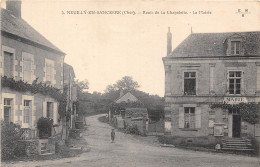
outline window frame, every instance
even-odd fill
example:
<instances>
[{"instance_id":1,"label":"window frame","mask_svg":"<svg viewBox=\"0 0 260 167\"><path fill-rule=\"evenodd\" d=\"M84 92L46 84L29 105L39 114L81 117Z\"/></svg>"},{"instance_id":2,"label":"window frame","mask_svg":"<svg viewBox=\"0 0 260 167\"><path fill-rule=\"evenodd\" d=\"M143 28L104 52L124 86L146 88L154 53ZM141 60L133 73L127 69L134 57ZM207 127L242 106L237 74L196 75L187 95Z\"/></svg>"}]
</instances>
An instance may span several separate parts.
<instances>
[{"instance_id":1,"label":"window frame","mask_svg":"<svg viewBox=\"0 0 260 167\"><path fill-rule=\"evenodd\" d=\"M197 88L197 84L198 86L197 79L198 78L197 75L198 75L197 72L198 71L191 70L189 71L183 71L183 95L188 96L193 96L197 95L197 91L198 93ZM195 84L194 88L195 92L194 94L185 94L185 79L195 79ZM188 78L186 76L185 78L185 73L195 73L195 77L190 77L190 74Z\"/></svg>"},{"instance_id":2,"label":"window frame","mask_svg":"<svg viewBox=\"0 0 260 167\"><path fill-rule=\"evenodd\" d=\"M236 56L237 55L241 55L242 49L242 42L239 40L232 40L231 43L230 52L231 50L230 54ZM239 44L239 50L238 48L239 53L235 53L237 52L237 44ZM232 48L234 42L234 51L233 49L234 53L232 53Z\"/></svg>"},{"instance_id":3,"label":"window frame","mask_svg":"<svg viewBox=\"0 0 260 167\"><path fill-rule=\"evenodd\" d=\"M229 96L230 95L237 96L242 95L243 85L243 71L241 70L229 70L227 74L228 83L227 87ZM240 79L240 92L238 95L236 92L236 84L235 80L238 80L236 79ZM234 93L231 94L230 91L230 79L234 78L232 79L234 79ZM232 72L236 73L239 72L240 72L240 77L235 77L237 76L233 77L230 77L230 73Z\"/></svg>"},{"instance_id":4,"label":"window frame","mask_svg":"<svg viewBox=\"0 0 260 167\"><path fill-rule=\"evenodd\" d=\"M33 72L34 60L34 56L31 54L24 52L22 54L22 63L23 61L22 68L22 74L23 78L22 76L23 81L30 83L32 83L33 79L33 77L34 73L33 75L34 70ZM24 71L25 67L24 68L25 64L24 62L26 61L24 61L25 57L29 59L30 59L31 64L29 65L31 66L30 71L30 78L27 82L24 78L25 76L25 69Z\"/></svg>"},{"instance_id":5,"label":"window frame","mask_svg":"<svg viewBox=\"0 0 260 167\"><path fill-rule=\"evenodd\" d=\"M196 127L196 107L184 107L184 129L195 129ZM188 121L189 125L188 123L189 127L186 127L186 121L185 117L186 119L186 114L189 114L188 115L189 119ZM188 109L188 113L187 113L186 113L186 109ZM193 109L193 113L191 113L192 110L190 109ZM193 117L193 122L191 118ZM194 126L191 126L192 125Z\"/></svg>"},{"instance_id":6,"label":"window frame","mask_svg":"<svg viewBox=\"0 0 260 167\"><path fill-rule=\"evenodd\" d=\"M0 75L2 72L3 77L5 73L4 68L4 52L7 52L12 54L13 58L12 76L13 78L17 77L17 72L15 70L15 66L17 65L16 54L15 49L7 46L2 45L2 59L1 63L2 63L0 67Z\"/></svg>"},{"instance_id":7,"label":"window frame","mask_svg":"<svg viewBox=\"0 0 260 167\"><path fill-rule=\"evenodd\" d=\"M55 75L54 73L55 69L55 64L54 60L49 59L45 58L45 82L48 83L52 84L54 83ZM48 74L48 70L50 70L51 74L49 76ZM50 76L50 81L49 79Z\"/></svg>"},{"instance_id":8,"label":"window frame","mask_svg":"<svg viewBox=\"0 0 260 167\"><path fill-rule=\"evenodd\" d=\"M3 109L3 115L4 115L3 119L5 122L5 109L6 107L10 108L9 113L9 118L8 122L10 123L11 121L11 115L13 108L13 98L4 98L6 97L3 98L4 104L3 102L3 107L4 111ZM10 103L11 104L6 104L6 102L5 104L6 100L11 100L9 101Z\"/></svg>"},{"instance_id":9,"label":"window frame","mask_svg":"<svg viewBox=\"0 0 260 167\"><path fill-rule=\"evenodd\" d=\"M28 100L24 99L23 102L23 107L24 105L23 112L23 124L30 124L30 116L32 112L32 100ZM28 115L24 114L26 113L25 110L28 109ZM27 106L25 102L29 102ZM29 121L26 121L25 117L27 117L27 120Z\"/></svg>"}]
</instances>

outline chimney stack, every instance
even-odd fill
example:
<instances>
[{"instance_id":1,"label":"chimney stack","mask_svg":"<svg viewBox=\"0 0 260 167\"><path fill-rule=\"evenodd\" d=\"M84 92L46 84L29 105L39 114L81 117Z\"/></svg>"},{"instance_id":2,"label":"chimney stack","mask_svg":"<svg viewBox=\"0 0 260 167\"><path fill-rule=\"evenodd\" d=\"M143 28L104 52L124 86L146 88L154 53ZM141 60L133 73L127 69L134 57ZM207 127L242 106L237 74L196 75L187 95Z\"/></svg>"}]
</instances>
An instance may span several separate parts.
<instances>
[{"instance_id":1,"label":"chimney stack","mask_svg":"<svg viewBox=\"0 0 260 167\"><path fill-rule=\"evenodd\" d=\"M170 31L170 27L168 27L167 40L167 56L169 56L172 51L172 35Z\"/></svg>"},{"instance_id":2,"label":"chimney stack","mask_svg":"<svg viewBox=\"0 0 260 167\"><path fill-rule=\"evenodd\" d=\"M18 18L21 18L21 2L22 4L21 0L7 0L6 3L6 9L12 12L13 15Z\"/></svg>"}]
</instances>

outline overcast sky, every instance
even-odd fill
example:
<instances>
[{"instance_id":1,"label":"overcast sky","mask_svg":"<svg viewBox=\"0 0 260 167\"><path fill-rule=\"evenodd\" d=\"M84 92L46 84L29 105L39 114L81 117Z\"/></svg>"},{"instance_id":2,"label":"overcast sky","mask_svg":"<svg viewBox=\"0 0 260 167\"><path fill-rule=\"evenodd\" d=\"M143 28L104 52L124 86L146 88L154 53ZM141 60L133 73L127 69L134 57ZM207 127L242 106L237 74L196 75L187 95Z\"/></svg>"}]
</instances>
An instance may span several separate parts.
<instances>
[{"instance_id":1,"label":"overcast sky","mask_svg":"<svg viewBox=\"0 0 260 167\"><path fill-rule=\"evenodd\" d=\"M164 96L164 69L162 59L166 54L166 35L169 27L171 27L173 43L173 49L191 33L191 25L193 29L193 33L216 32L251 31L260 31L260 5L255 2L210 2L191 2L187 3L181 2L153 1L86 1L80 0L76 1L60 0L45 1L33 0L24 0L22 3L22 17L34 28L67 54L65 60L65 62L73 66L77 79L83 80L88 79L90 86L89 92L97 91L102 93L108 84L112 84L126 75L132 76L141 86L140 90L153 94ZM124 15L72 14L62 14L62 11L86 11L134 11L136 15ZM143 14L143 11L163 12L172 11L185 11L189 14ZM238 9L242 11L248 9L249 13L243 17L237 13ZM193 12L208 11L212 14L192 14Z\"/></svg>"}]
</instances>

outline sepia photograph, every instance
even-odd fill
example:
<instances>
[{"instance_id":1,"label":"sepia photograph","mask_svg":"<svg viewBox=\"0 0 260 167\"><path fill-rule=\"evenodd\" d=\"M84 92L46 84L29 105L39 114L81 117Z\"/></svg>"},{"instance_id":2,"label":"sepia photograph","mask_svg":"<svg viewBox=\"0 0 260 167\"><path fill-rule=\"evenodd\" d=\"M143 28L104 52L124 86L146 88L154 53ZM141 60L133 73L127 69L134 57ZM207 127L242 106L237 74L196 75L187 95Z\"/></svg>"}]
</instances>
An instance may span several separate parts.
<instances>
[{"instance_id":1,"label":"sepia photograph","mask_svg":"<svg viewBox=\"0 0 260 167\"><path fill-rule=\"evenodd\" d=\"M260 161L260 2L256 0L248 1L182 0L2 0L1 4L0 101L1 129L1 166L6 167L157 167L260 167Z\"/></svg>"}]
</instances>

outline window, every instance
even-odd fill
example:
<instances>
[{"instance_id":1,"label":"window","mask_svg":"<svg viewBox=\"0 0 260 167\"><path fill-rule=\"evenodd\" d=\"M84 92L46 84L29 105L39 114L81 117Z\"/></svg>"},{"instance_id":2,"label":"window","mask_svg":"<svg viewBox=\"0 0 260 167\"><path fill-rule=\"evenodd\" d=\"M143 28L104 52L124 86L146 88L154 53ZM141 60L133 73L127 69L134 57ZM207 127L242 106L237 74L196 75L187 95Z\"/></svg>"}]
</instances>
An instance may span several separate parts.
<instances>
[{"instance_id":1,"label":"window","mask_svg":"<svg viewBox=\"0 0 260 167\"><path fill-rule=\"evenodd\" d=\"M53 103L51 102L47 102L47 118L52 118L53 120Z\"/></svg>"},{"instance_id":2,"label":"window","mask_svg":"<svg viewBox=\"0 0 260 167\"><path fill-rule=\"evenodd\" d=\"M193 107L185 107L184 110L184 128L195 128L195 108Z\"/></svg>"},{"instance_id":3,"label":"window","mask_svg":"<svg viewBox=\"0 0 260 167\"><path fill-rule=\"evenodd\" d=\"M24 116L23 123L29 123L31 110L31 101L29 100L24 100Z\"/></svg>"},{"instance_id":4,"label":"window","mask_svg":"<svg viewBox=\"0 0 260 167\"><path fill-rule=\"evenodd\" d=\"M231 55L240 55L241 46L241 42L239 41L231 41Z\"/></svg>"},{"instance_id":5,"label":"window","mask_svg":"<svg viewBox=\"0 0 260 167\"><path fill-rule=\"evenodd\" d=\"M46 59L45 67L46 71L46 82L48 83L52 83L54 78L54 62L50 60Z\"/></svg>"},{"instance_id":6,"label":"window","mask_svg":"<svg viewBox=\"0 0 260 167\"><path fill-rule=\"evenodd\" d=\"M239 71L231 71L233 72L229 72L229 94L233 95L237 95L241 94L241 71L237 72Z\"/></svg>"},{"instance_id":7,"label":"window","mask_svg":"<svg viewBox=\"0 0 260 167\"><path fill-rule=\"evenodd\" d=\"M196 72L184 72L184 95L196 95Z\"/></svg>"},{"instance_id":8,"label":"window","mask_svg":"<svg viewBox=\"0 0 260 167\"><path fill-rule=\"evenodd\" d=\"M4 101L4 121L6 122L10 122L11 121L10 114L11 116L12 103L12 99L8 98L5 98Z\"/></svg>"},{"instance_id":9,"label":"window","mask_svg":"<svg viewBox=\"0 0 260 167\"><path fill-rule=\"evenodd\" d=\"M23 55L23 80L26 82L31 82L32 80L32 59L31 57L27 55Z\"/></svg>"},{"instance_id":10,"label":"window","mask_svg":"<svg viewBox=\"0 0 260 167\"><path fill-rule=\"evenodd\" d=\"M13 61L14 63L14 58L13 54L8 52L4 52L4 75L9 78L13 77L13 71L14 73L13 69L14 65Z\"/></svg>"}]
</instances>

